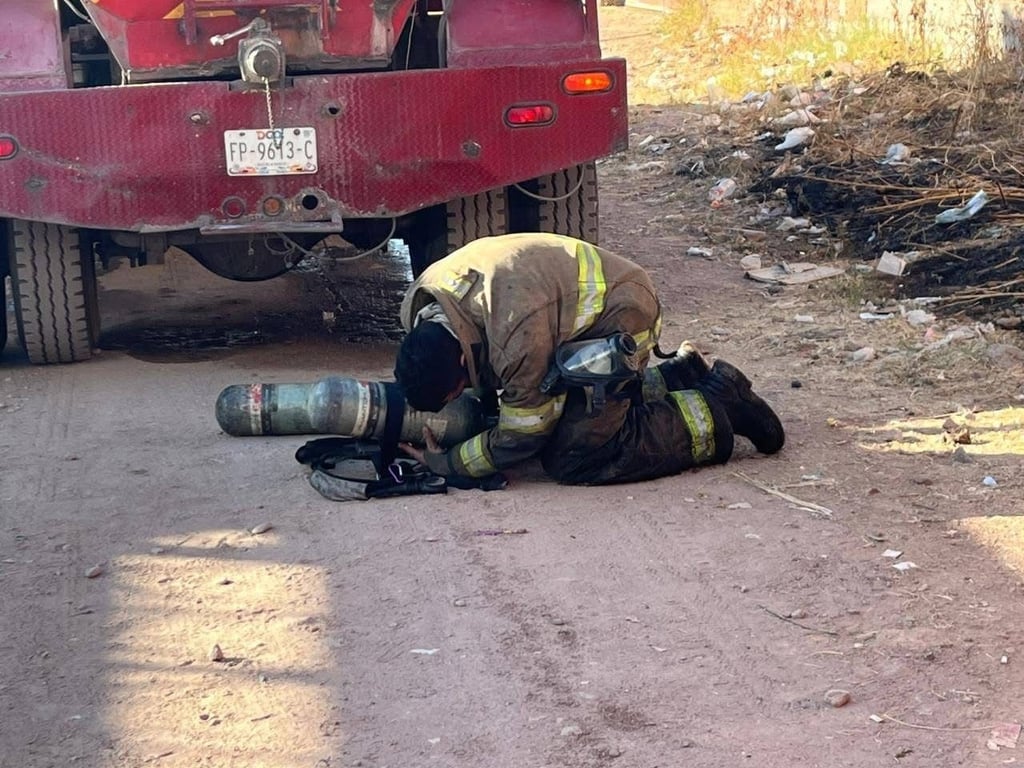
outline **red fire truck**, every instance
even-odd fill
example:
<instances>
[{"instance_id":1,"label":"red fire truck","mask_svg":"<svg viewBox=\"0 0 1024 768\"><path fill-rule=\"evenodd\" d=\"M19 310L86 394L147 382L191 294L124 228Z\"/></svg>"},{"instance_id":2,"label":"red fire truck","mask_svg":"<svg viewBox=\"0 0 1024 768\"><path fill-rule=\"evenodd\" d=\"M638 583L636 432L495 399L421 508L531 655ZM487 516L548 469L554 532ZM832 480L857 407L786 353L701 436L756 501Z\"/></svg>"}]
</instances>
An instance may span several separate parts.
<instances>
[{"instance_id":1,"label":"red fire truck","mask_svg":"<svg viewBox=\"0 0 1024 768\"><path fill-rule=\"evenodd\" d=\"M134 264L156 263L175 245L217 274L240 280L265 279L286 271L332 233L365 250L401 237L409 248L413 272L478 236L520 231L550 231L597 241L598 217L595 160L627 146L625 61L601 56L595 0L3 0L0 33L0 276L9 275L19 337L32 363L64 363L88 358L99 334L95 266L108 258L128 258Z\"/></svg>"}]
</instances>

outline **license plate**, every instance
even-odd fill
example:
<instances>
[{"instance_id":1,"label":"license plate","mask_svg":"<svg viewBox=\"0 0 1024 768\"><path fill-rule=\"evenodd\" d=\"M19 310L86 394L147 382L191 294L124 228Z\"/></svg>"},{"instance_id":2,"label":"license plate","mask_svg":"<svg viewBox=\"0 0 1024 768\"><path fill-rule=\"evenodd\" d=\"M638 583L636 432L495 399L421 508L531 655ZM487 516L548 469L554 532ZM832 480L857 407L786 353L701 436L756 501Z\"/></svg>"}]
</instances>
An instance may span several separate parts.
<instances>
[{"instance_id":1,"label":"license plate","mask_svg":"<svg viewBox=\"0 0 1024 768\"><path fill-rule=\"evenodd\" d=\"M290 128L230 130L224 132L224 139L227 175L232 176L253 176L307 174L317 173L318 167L316 129L311 127Z\"/></svg>"}]
</instances>

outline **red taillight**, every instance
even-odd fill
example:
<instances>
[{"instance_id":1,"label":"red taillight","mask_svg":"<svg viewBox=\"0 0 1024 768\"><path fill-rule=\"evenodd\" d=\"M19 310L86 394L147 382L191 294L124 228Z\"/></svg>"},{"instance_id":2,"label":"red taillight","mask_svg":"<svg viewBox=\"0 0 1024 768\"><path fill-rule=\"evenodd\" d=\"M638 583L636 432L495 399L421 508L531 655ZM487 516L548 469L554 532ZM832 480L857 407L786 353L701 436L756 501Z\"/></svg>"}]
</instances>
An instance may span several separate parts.
<instances>
[{"instance_id":1,"label":"red taillight","mask_svg":"<svg viewBox=\"0 0 1024 768\"><path fill-rule=\"evenodd\" d=\"M572 94L603 92L610 90L613 86L613 78L609 71L601 71L579 72L568 74L563 80L563 87L567 93Z\"/></svg>"},{"instance_id":2,"label":"red taillight","mask_svg":"<svg viewBox=\"0 0 1024 768\"><path fill-rule=\"evenodd\" d=\"M549 105L542 104L511 107L506 111L505 118L507 123L514 126L533 125L541 125L553 122L554 118L554 109Z\"/></svg>"},{"instance_id":3,"label":"red taillight","mask_svg":"<svg viewBox=\"0 0 1024 768\"><path fill-rule=\"evenodd\" d=\"M14 156L18 150L18 146L15 140L9 136L0 136L0 160L4 159L8 159Z\"/></svg>"}]
</instances>

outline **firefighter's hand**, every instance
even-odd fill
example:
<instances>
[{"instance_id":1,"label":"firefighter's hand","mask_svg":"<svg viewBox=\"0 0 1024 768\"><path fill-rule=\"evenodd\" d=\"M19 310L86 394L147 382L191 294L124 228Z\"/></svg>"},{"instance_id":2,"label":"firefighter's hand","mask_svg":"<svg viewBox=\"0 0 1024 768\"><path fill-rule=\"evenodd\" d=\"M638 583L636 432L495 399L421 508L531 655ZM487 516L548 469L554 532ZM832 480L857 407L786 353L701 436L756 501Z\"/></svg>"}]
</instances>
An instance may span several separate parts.
<instances>
[{"instance_id":1,"label":"firefighter's hand","mask_svg":"<svg viewBox=\"0 0 1024 768\"><path fill-rule=\"evenodd\" d=\"M410 442L399 442L398 446L405 453L437 474L444 474L441 472L437 472L437 468L442 466L446 467L447 463L444 459L444 453L437 443L437 439L429 427L423 427L423 441L426 446L424 450Z\"/></svg>"}]
</instances>

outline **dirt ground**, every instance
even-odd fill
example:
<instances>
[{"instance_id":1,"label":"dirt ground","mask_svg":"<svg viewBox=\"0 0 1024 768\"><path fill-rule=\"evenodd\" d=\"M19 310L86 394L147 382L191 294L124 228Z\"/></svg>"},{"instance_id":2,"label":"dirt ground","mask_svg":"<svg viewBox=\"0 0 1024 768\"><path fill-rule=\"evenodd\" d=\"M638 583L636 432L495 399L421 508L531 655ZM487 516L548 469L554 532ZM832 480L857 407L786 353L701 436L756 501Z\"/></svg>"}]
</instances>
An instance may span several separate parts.
<instances>
[{"instance_id":1,"label":"dirt ground","mask_svg":"<svg viewBox=\"0 0 1024 768\"><path fill-rule=\"evenodd\" d=\"M674 171L694 147L742 145L743 140L696 108L637 106L632 112L633 149L601 164L603 243L643 264L655 275L666 309L665 344L688 339L743 368L783 418L789 439L783 453L766 459L744 442L728 465L641 484L601 488L560 488L531 464L512 472L510 489L341 504L326 501L310 488L293 454L305 437L233 438L219 432L212 407L223 386L252 381L309 381L331 373L387 380L398 336L394 315L406 275L393 260L366 260L332 271L333 284L370 300L343 308L331 329L322 320L331 298L318 272L244 285L215 279L186 258L101 276L105 350L88 364L36 369L10 344L0 364L0 766L172 766L307 768L718 766L992 766L1012 764L1024 710L1024 650L1015 631L1023 624L1024 525L1020 524L1024 410L1019 336L956 317L915 325L898 311L887 321L861 320L862 300L883 295L888 284L756 216L760 202L747 195L716 209L708 205L709 178ZM804 258L845 269L844 275L803 285L779 286L747 280L739 260L757 253L765 266ZM657 13L603 6L606 49L613 54L647 46Z\"/></svg>"}]
</instances>

